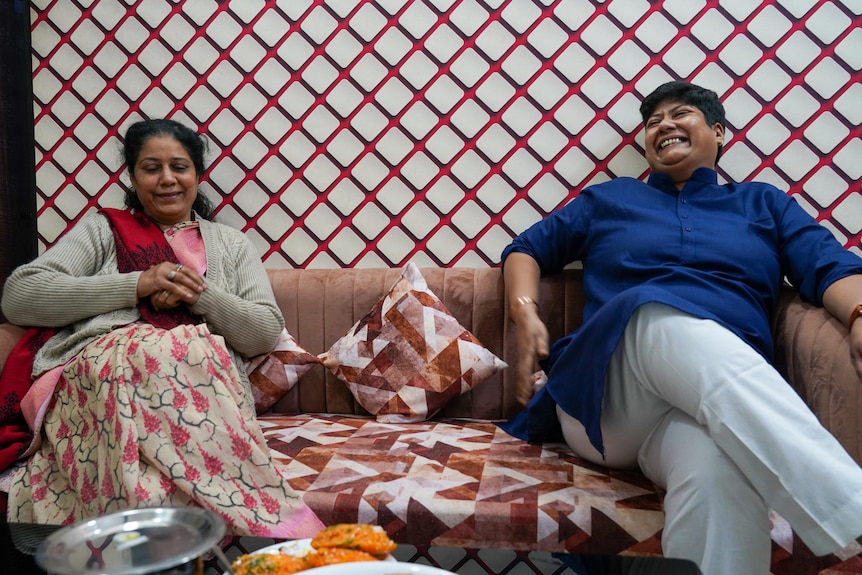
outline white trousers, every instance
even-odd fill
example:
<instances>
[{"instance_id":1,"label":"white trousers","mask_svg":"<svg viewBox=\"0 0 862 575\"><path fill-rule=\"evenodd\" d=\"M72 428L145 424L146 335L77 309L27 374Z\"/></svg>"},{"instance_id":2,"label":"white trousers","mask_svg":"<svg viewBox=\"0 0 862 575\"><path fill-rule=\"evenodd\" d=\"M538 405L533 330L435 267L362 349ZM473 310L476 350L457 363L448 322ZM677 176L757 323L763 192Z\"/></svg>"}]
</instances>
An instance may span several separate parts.
<instances>
[{"instance_id":1,"label":"white trousers","mask_svg":"<svg viewBox=\"0 0 862 575\"><path fill-rule=\"evenodd\" d=\"M665 305L653 303L641 307L630 320L607 373L601 425L605 458L589 443L582 425L557 407L565 439L576 454L595 463L618 468L640 468L645 475L666 490L662 545L665 556L689 559L698 564L705 575L768 575L771 555L769 508L780 514L815 554L822 555L841 549L862 534L862 471L776 370L740 338L714 321L696 318Z\"/></svg>"}]
</instances>

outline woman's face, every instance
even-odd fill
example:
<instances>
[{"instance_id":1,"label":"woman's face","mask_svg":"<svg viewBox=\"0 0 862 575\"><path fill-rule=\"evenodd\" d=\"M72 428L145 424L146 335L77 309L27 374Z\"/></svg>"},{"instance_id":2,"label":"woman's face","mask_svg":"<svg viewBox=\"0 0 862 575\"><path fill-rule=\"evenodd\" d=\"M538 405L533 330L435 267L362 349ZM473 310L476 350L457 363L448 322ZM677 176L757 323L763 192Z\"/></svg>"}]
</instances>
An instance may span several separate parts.
<instances>
[{"instance_id":1,"label":"woman's face","mask_svg":"<svg viewBox=\"0 0 862 575\"><path fill-rule=\"evenodd\" d=\"M696 169L702 167L714 168L719 145L723 144L724 130L719 122L712 126L707 124L704 114L699 108L680 102L666 102L659 105L647 120L645 126L645 157L652 171L668 174L680 186L685 183Z\"/></svg>"},{"instance_id":2,"label":"woman's face","mask_svg":"<svg viewBox=\"0 0 862 575\"><path fill-rule=\"evenodd\" d=\"M169 136L156 136L147 140L142 147L130 176L131 183L146 213L163 228L191 219L192 207L197 196L198 176L190 156L180 142Z\"/></svg>"}]
</instances>

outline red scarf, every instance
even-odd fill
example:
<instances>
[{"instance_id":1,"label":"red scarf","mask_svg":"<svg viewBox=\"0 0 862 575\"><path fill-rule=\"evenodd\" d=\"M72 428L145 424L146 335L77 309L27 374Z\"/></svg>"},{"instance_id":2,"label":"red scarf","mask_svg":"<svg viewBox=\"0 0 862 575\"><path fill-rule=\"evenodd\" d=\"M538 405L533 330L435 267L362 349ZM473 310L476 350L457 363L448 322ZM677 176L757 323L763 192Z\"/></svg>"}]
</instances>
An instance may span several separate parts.
<instances>
[{"instance_id":1,"label":"red scarf","mask_svg":"<svg viewBox=\"0 0 862 575\"><path fill-rule=\"evenodd\" d=\"M178 259L167 240L162 230L144 213L108 208L103 208L99 211L109 219L115 238L118 268L120 273L126 273L134 271L144 271L161 262L178 262ZM152 306L149 298L145 298L138 306L143 320L157 327L168 329L184 324L200 324L200 319L193 315L185 304L169 310L157 310Z\"/></svg>"},{"instance_id":2,"label":"red scarf","mask_svg":"<svg viewBox=\"0 0 862 575\"><path fill-rule=\"evenodd\" d=\"M35 354L56 331L52 329L29 328L11 351L0 378L0 470L6 470L32 443L33 435L21 411L21 401L31 386L32 380L31 375Z\"/></svg>"},{"instance_id":3,"label":"red scarf","mask_svg":"<svg viewBox=\"0 0 862 575\"><path fill-rule=\"evenodd\" d=\"M20 404L32 383L32 373L35 355L48 339L56 333L57 329L29 328L15 345L8 358L0 378L0 472L11 466L31 443L33 435L22 414ZM151 266L165 261L176 262L176 257L162 231L151 219L141 212L134 213L124 210L104 208L99 211L108 218L114 234L119 272L145 271ZM151 306L150 298L145 298L138 304L143 321L167 330L182 324L199 323L199 319L184 304L170 310L157 310Z\"/></svg>"}]
</instances>

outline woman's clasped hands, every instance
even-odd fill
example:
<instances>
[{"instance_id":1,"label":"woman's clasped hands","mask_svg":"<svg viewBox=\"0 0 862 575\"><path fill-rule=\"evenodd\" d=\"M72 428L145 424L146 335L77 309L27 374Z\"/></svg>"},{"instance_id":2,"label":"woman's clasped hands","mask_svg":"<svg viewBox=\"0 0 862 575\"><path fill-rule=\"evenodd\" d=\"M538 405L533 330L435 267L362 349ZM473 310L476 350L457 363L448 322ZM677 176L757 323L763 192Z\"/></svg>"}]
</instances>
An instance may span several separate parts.
<instances>
[{"instance_id":1,"label":"woman's clasped hands","mask_svg":"<svg viewBox=\"0 0 862 575\"><path fill-rule=\"evenodd\" d=\"M161 310L174 308L183 303L194 305L202 293L207 288L203 277L193 270L183 265L166 261L153 266L142 273L138 281L137 294L140 299L149 297L154 309Z\"/></svg>"}]
</instances>

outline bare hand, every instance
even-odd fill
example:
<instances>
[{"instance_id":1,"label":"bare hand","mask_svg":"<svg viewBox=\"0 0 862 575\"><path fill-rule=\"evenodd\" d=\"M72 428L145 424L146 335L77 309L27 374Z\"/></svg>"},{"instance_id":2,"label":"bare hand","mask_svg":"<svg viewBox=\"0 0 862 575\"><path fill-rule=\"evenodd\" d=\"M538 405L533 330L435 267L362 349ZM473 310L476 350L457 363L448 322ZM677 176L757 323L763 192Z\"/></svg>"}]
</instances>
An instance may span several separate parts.
<instances>
[{"instance_id":1,"label":"bare hand","mask_svg":"<svg viewBox=\"0 0 862 575\"><path fill-rule=\"evenodd\" d=\"M518 346L518 353L516 367L516 400L523 405L527 405L533 394L533 375L537 369L537 360L545 358L549 355L549 337L546 326L534 311L530 311L523 314L516 323L516 330Z\"/></svg>"},{"instance_id":2,"label":"bare hand","mask_svg":"<svg viewBox=\"0 0 862 575\"><path fill-rule=\"evenodd\" d=\"M169 262L163 262L151 267L142 273L138 281L137 294L139 299L149 297L154 309L171 309L183 303L190 305L196 303L200 295L206 288L204 278L196 272L180 264Z\"/></svg>"}]
</instances>

